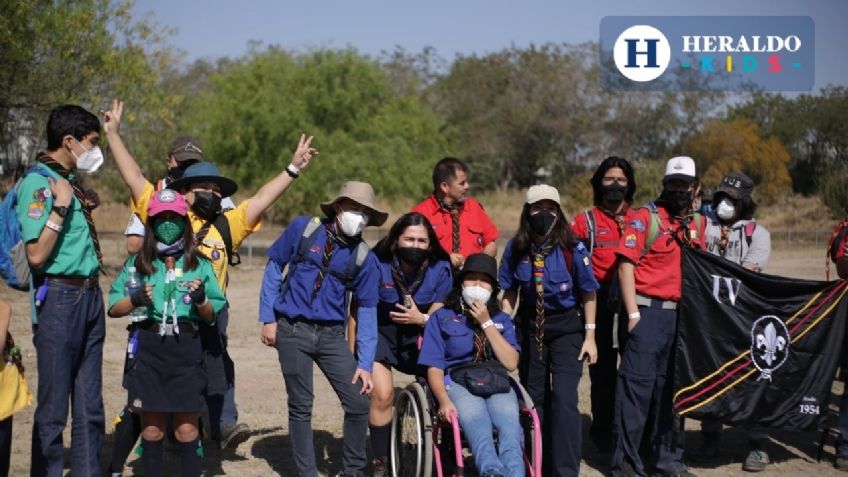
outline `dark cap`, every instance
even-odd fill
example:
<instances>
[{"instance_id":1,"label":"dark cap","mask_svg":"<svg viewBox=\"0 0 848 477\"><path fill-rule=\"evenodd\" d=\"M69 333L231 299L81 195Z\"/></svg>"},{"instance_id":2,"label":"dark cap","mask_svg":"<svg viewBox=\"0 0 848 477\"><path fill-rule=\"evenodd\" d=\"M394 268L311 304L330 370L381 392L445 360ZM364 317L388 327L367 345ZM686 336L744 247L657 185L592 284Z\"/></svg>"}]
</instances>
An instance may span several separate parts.
<instances>
[{"instance_id":1,"label":"dark cap","mask_svg":"<svg viewBox=\"0 0 848 477\"><path fill-rule=\"evenodd\" d=\"M459 278L461 281L465 274L471 272L478 272L487 275L491 280L493 288L497 288L498 281L497 272L497 263L494 257L481 253L477 253L469 256L465 261L461 269Z\"/></svg>"},{"instance_id":2,"label":"dark cap","mask_svg":"<svg viewBox=\"0 0 848 477\"><path fill-rule=\"evenodd\" d=\"M735 200L739 200L743 198L750 197L754 186L753 180L746 175L740 172L729 172L722 180L719 186L716 188L715 193L723 192Z\"/></svg>"},{"instance_id":3,"label":"dark cap","mask_svg":"<svg viewBox=\"0 0 848 477\"><path fill-rule=\"evenodd\" d=\"M168 156L173 155L178 162L191 161L203 161L202 147L199 141L190 136L180 136L173 140L168 149Z\"/></svg>"}]
</instances>

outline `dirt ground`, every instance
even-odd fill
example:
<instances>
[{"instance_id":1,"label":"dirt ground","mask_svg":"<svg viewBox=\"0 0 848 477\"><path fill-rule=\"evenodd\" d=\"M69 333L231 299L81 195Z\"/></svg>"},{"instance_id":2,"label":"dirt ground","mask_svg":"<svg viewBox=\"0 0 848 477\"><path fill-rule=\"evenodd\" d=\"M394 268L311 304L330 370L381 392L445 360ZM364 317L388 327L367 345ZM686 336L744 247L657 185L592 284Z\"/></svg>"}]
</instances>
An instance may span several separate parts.
<instances>
[{"instance_id":1,"label":"dirt ground","mask_svg":"<svg viewBox=\"0 0 848 477\"><path fill-rule=\"evenodd\" d=\"M233 271L228 294L231 303L230 336L230 353L236 363L237 377L237 399L241 421L251 427L251 437L233 451L219 452L208 448L205 463L208 475L237 475L241 477L275 475L296 475L287 429L285 389L275 350L259 343L258 296L265 258L257 251L250 264L245 263ZM832 468L834 433L828 437L821 462L816 462L821 431L801 432L774 432L769 454L774 462L762 476L808 475L827 476L846 475ZM337 398L316 368L314 425L320 473L331 476L340 469L342 413ZM102 452L102 460L105 464L111 451L111 420L124 404L126 395L121 383L126 334L124 319L108 319L103 365L103 393L107 419L107 433ZM796 251L774 250L767 272L789 276L824 279L824 250L804 250ZM28 383L35 393L37 375L26 295L3 286L0 296L12 302L14 311L12 331L23 349ZM698 476L735 476L744 474L739 467L746 454L745 434L732 428L724 433L721 460L707 466L692 464L692 469ZM29 475L30 437L34 408L34 404L15 416L11 476ZM588 439L584 438L584 459L580 476L606 475L608 469L606 458L595 451ZM108 268L113 277L122 258L122 241L116 234L104 242ZM580 408L584 418L584 436L590 422L588 373L584 373L580 386ZM687 420L687 451L697 450L700 441L697 422ZM141 475L141 465L134 454L130 459L124 475ZM266 245L278 230L264 230L265 240L257 240L254 245ZM169 459L170 475L179 474L173 453ZM830 425L836 422L835 407L831 406ZM70 425L65 434L66 448L70 445ZM107 287L111 279L107 277L103 281Z\"/></svg>"}]
</instances>

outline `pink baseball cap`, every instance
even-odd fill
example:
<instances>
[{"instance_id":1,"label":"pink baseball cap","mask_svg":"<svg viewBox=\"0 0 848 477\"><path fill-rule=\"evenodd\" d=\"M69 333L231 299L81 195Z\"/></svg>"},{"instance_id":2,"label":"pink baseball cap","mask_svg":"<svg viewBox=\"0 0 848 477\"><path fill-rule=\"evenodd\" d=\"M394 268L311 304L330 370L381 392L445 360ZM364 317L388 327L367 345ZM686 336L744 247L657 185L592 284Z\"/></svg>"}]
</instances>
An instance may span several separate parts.
<instances>
[{"instance_id":1,"label":"pink baseball cap","mask_svg":"<svg viewBox=\"0 0 848 477\"><path fill-rule=\"evenodd\" d=\"M149 201L148 214L151 217L166 211L170 211L182 216L185 216L187 212L187 205L182 195L174 190L168 189L163 189L154 193Z\"/></svg>"}]
</instances>

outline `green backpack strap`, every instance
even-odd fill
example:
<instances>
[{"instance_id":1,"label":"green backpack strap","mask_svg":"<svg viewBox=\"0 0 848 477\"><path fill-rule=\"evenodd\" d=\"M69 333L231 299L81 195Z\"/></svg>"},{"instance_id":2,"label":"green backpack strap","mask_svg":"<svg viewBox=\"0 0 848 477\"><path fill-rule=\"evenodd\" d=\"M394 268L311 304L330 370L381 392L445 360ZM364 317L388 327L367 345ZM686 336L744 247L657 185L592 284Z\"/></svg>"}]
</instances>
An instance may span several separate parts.
<instances>
[{"instance_id":1,"label":"green backpack strap","mask_svg":"<svg viewBox=\"0 0 848 477\"><path fill-rule=\"evenodd\" d=\"M655 203L652 201L648 203L647 209L650 211L647 228L648 233L645 240L645 244L641 256L643 257L648 253L654 240L660 235L660 227L661 221Z\"/></svg>"}]
</instances>

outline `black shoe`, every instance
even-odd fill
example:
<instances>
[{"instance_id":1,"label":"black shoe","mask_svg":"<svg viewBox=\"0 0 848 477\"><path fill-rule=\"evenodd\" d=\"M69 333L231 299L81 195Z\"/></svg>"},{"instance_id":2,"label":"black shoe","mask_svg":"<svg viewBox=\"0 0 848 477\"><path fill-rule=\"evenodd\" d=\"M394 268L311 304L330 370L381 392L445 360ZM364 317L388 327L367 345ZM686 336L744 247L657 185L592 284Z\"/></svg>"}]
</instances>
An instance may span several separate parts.
<instances>
[{"instance_id":1,"label":"black shoe","mask_svg":"<svg viewBox=\"0 0 848 477\"><path fill-rule=\"evenodd\" d=\"M618 477L639 477L639 474L635 470L630 462L626 459L624 459L621 464L620 469L614 470L612 471L612 475Z\"/></svg>"},{"instance_id":2,"label":"black shoe","mask_svg":"<svg viewBox=\"0 0 848 477\"><path fill-rule=\"evenodd\" d=\"M711 460L717 458L719 455L721 440L721 432L701 432L703 438L700 451L697 455L697 459L706 460Z\"/></svg>"},{"instance_id":3,"label":"black shoe","mask_svg":"<svg viewBox=\"0 0 848 477\"><path fill-rule=\"evenodd\" d=\"M220 434L218 441L219 448L222 449L228 448L233 449L247 440L250 436L250 429L248 425L244 423L238 423L233 426L222 428Z\"/></svg>"},{"instance_id":4,"label":"black shoe","mask_svg":"<svg viewBox=\"0 0 848 477\"><path fill-rule=\"evenodd\" d=\"M390 471L387 467L385 463L378 459L374 459L372 462L373 471L372 472L372 477L390 477Z\"/></svg>"},{"instance_id":5,"label":"black shoe","mask_svg":"<svg viewBox=\"0 0 848 477\"><path fill-rule=\"evenodd\" d=\"M651 477L698 477L687 469L683 469L678 471L672 472L666 472L662 471L653 473Z\"/></svg>"}]
</instances>

